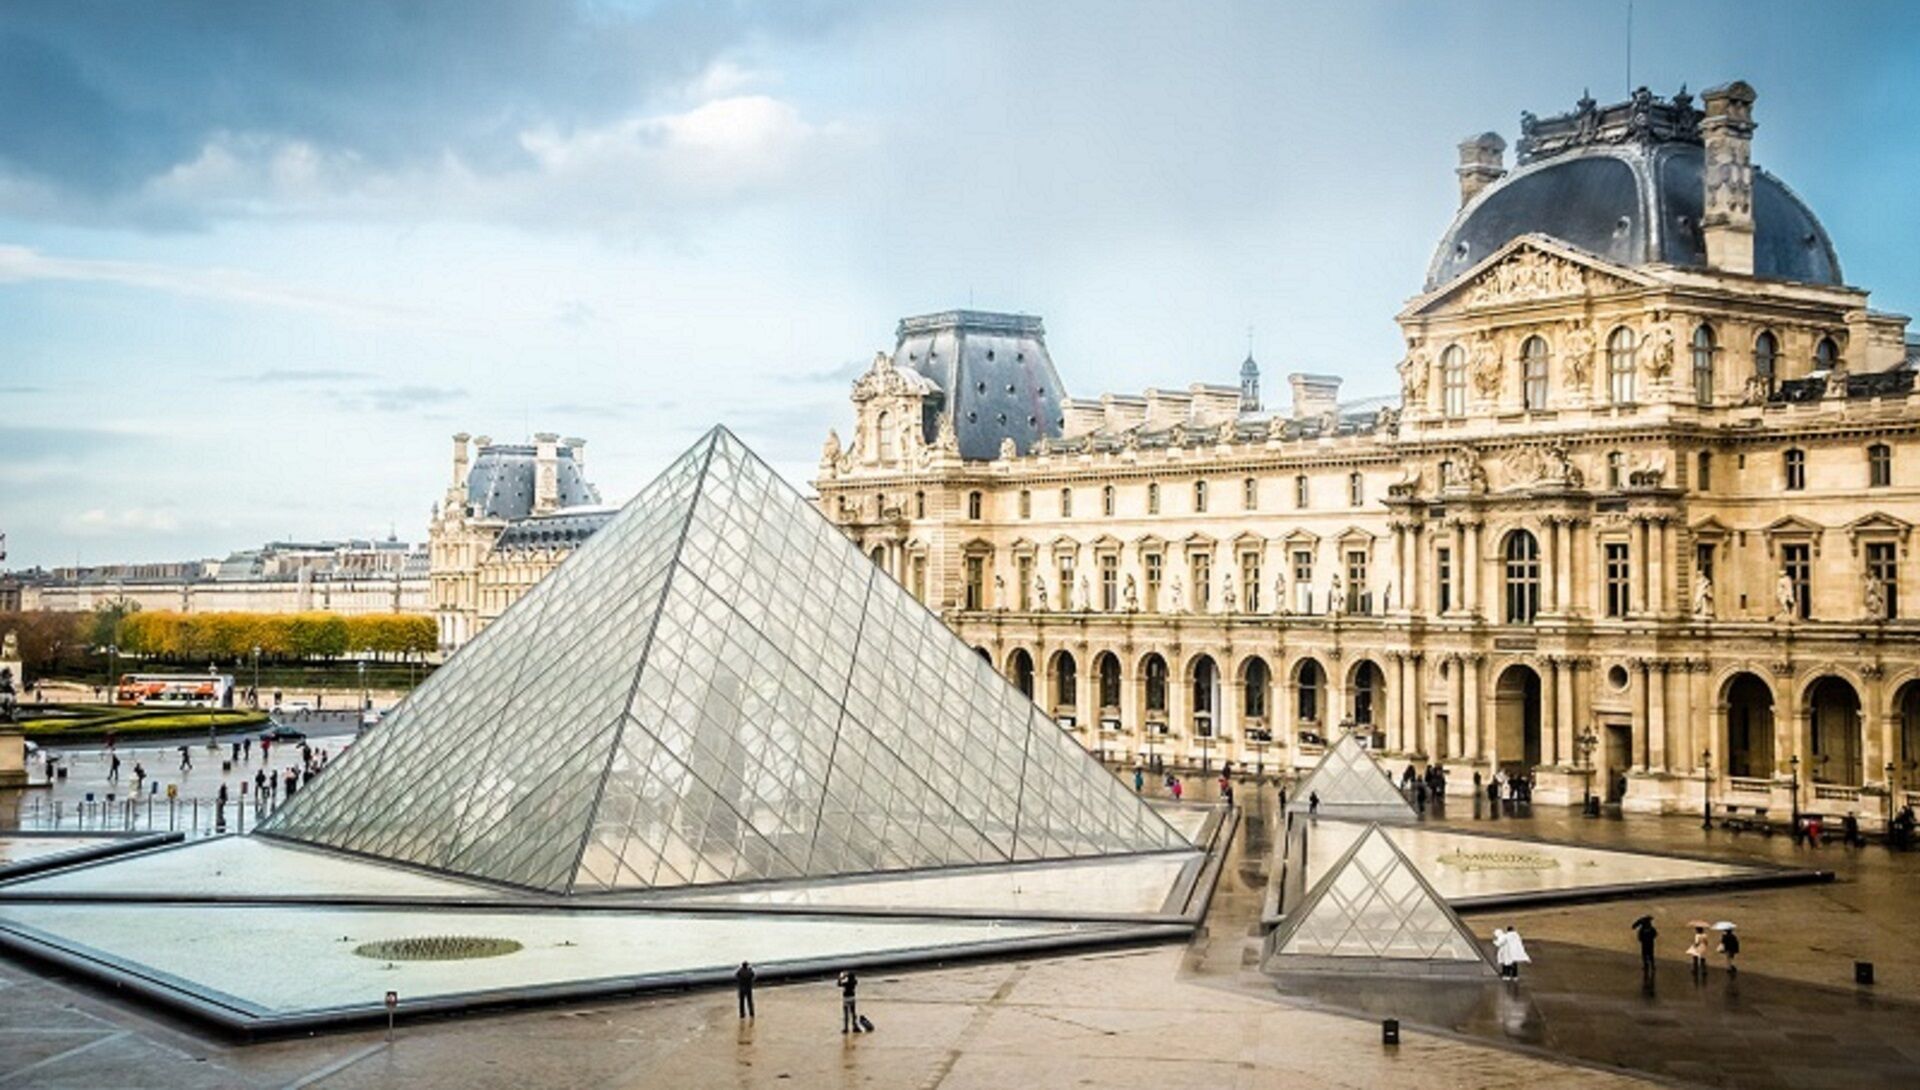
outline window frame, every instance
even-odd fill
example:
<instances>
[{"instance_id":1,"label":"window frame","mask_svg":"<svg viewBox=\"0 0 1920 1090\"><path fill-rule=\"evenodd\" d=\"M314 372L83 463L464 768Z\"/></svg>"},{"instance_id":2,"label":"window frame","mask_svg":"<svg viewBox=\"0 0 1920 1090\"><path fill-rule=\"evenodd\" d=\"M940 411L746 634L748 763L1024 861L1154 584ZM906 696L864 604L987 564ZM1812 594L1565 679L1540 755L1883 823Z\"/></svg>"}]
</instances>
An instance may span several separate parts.
<instances>
[{"instance_id":1,"label":"window frame","mask_svg":"<svg viewBox=\"0 0 1920 1090\"><path fill-rule=\"evenodd\" d=\"M1539 614L1543 572L1538 538L1527 529L1517 528L1508 533L1502 547L1504 615L1507 624L1525 625L1534 623Z\"/></svg>"},{"instance_id":2,"label":"window frame","mask_svg":"<svg viewBox=\"0 0 1920 1090\"><path fill-rule=\"evenodd\" d=\"M1467 415L1467 384L1466 355L1463 347L1454 343L1443 350L1441 358L1443 415L1450 419L1461 419Z\"/></svg>"},{"instance_id":3,"label":"window frame","mask_svg":"<svg viewBox=\"0 0 1920 1090\"><path fill-rule=\"evenodd\" d=\"M1550 351L1545 337L1535 334L1524 339L1521 349L1523 408L1530 412L1546 411L1549 407L1550 383Z\"/></svg>"},{"instance_id":4,"label":"window frame","mask_svg":"<svg viewBox=\"0 0 1920 1090\"><path fill-rule=\"evenodd\" d=\"M1807 467L1806 450L1797 448L1789 448L1783 452L1783 475L1782 482L1784 490L1792 492L1805 491L1807 486Z\"/></svg>"},{"instance_id":5,"label":"window frame","mask_svg":"<svg viewBox=\"0 0 1920 1090\"><path fill-rule=\"evenodd\" d=\"M1616 407L1625 407L1637 404L1637 356L1641 341L1630 326L1620 325L1610 332L1606 342L1607 384L1609 404Z\"/></svg>"},{"instance_id":6,"label":"window frame","mask_svg":"<svg viewBox=\"0 0 1920 1090\"><path fill-rule=\"evenodd\" d=\"M1714 372L1719 349L1717 335L1709 322L1701 322L1696 327L1690 340L1695 400L1701 407L1710 407L1714 402Z\"/></svg>"}]
</instances>

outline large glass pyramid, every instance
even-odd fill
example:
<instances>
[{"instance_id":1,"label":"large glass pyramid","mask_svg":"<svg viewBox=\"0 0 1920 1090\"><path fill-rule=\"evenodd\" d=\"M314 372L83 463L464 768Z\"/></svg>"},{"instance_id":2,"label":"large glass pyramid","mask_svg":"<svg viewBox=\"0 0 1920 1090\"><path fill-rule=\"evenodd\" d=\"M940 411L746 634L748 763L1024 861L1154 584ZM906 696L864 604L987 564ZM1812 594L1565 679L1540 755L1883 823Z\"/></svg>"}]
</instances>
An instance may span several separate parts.
<instances>
[{"instance_id":1,"label":"large glass pyramid","mask_svg":"<svg viewBox=\"0 0 1920 1090\"><path fill-rule=\"evenodd\" d=\"M1319 813L1334 816L1380 820L1413 820L1416 816L1414 810L1370 751L1351 733L1343 733L1326 751L1317 765L1289 796L1288 808L1291 812L1308 810L1312 796L1318 795Z\"/></svg>"},{"instance_id":2,"label":"large glass pyramid","mask_svg":"<svg viewBox=\"0 0 1920 1090\"><path fill-rule=\"evenodd\" d=\"M514 885L570 894L1188 849L1185 841L725 429L716 428L668 468L575 553L471 642L324 775L262 824L266 834Z\"/></svg>"},{"instance_id":3,"label":"large glass pyramid","mask_svg":"<svg viewBox=\"0 0 1920 1090\"><path fill-rule=\"evenodd\" d=\"M1371 824L1274 933L1267 967L1277 969L1486 974L1492 970L1477 940L1379 824Z\"/></svg>"}]
</instances>

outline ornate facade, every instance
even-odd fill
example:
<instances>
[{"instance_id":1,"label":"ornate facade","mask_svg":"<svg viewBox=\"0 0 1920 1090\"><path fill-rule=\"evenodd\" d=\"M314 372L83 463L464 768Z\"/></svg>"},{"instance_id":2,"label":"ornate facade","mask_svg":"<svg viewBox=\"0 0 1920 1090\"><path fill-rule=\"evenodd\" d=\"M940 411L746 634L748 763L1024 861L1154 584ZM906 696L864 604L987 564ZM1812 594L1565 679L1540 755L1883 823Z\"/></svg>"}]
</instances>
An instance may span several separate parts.
<instances>
[{"instance_id":1,"label":"ornate facade","mask_svg":"<svg viewBox=\"0 0 1920 1090\"><path fill-rule=\"evenodd\" d=\"M429 532L429 602L438 625L441 649L448 653L461 647L570 554L575 547L610 518L615 509L602 506L599 493L584 476L584 441L542 432L531 445L501 444L462 433L453 436L452 478L442 502L434 506Z\"/></svg>"},{"instance_id":2,"label":"ornate facade","mask_svg":"<svg viewBox=\"0 0 1920 1090\"><path fill-rule=\"evenodd\" d=\"M1920 788L1920 602L1910 532L1920 516L1920 405L1905 317L1870 309L1866 291L1845 284L1824 229L1788 188L1751 162L1753 89L1739 82L1694 99L1649 95L1544 119L1524 114L1515 169L1493 133L1461 144L1461 208L1399 322L1407 345L1398 404L1338 404L1336 378L1295 374L1291 413L1263 413L1251 360L1232 385L1071 400L1051 374L1007 373L985 352L930 371L903 322L898 346L855 383L852 439L828 438L817 481L821 506L869 554L1083 740L1109 758L1280 765L1307 764L1333 730L1360 729L1394 762L1441 762L1456 793L1497 770L1534 776L1539 802L1578 802L1588 790L1643 812L1733 807L1784 822L1793 812L1854 813L1872 827ZM994 419L960 415L985 392L1058 411L991 434ZM1045 353L1037 318L1024 334Z\"/></svg>"}]
</instances>

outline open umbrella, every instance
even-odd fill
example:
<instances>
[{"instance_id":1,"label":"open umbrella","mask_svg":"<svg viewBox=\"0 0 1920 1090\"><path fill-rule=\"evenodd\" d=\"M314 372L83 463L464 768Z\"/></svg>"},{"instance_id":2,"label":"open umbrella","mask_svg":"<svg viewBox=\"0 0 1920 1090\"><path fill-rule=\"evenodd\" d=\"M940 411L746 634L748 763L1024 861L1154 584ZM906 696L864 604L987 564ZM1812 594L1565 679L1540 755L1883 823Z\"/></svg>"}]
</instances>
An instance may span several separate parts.
<instances>
[{"instance_id":1,"label":"open umbrella","mask_svg":"<svg viewBox=\"0 0 1920 1090\"><path fill-rule=\"evenodd\" d=\"M1735 930L1735 924L1729 921L1721 921L1713 924L1712 929L1720 931L1730 931Z\"/></svg>"},{"instance_id":2,"label":"open umbrella","mask_svg":"<svg viewBox=\"0 0 1920 1090\"><path fill-rule=\"evenodd\" d=\"M1652 925L1654 918L1650 915L1643 915L1637 919L1630 925L1630 929L1638 930Z\"/></svg>"},{"instance_id":3,"label":"open umbrella","mask_svg":"<svg viewBox=\"0 0 1920 1090\"><path fill-rule=\"evenodd\" d=\"M1710 927L1710 924L1704 920L1695 919L1687 922L1688 927L1703 929Z\"/></svg>"}]
</instances>

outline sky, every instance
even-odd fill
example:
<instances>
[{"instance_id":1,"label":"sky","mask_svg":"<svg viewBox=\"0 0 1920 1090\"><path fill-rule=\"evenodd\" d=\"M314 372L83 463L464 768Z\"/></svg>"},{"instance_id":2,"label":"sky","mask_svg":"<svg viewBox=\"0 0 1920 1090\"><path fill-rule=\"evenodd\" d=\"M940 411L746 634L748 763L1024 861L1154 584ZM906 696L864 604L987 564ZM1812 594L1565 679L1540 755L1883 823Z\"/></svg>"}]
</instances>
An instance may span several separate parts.
<instances>
[{"instance_id":1,"label":"sky","mask_svg":"<svg viewBox=\"0 0 1920 1090\"><path fill-rule=\"evenodd\" d=\"M9 0L0 12L0 523L12 568L216 556L271 539L387 535L418 541L450 478L450 434L585 436L589 474L611 501L624 500L710 425L723 422L804 488L829 427L850 427L849 384L904 316L963 306L1038 314L1071 395L1233 381L1250 340L1273 391L1296 369L1344 375L1346 397L1390 393L1401 346L1392 316L1413 293L1458 202L1456 143L1486 129L1514 139L1520 111L1561 113L1586 91L1607 102L1644 83L1663 95L1743 78L1759 89L1755 158L1809 201L1834 238L1848 282L1871 289L1878 309L1919 309L1920 4L1674 3L1620 2L1287 3L1019 2L352 0L298 4Z\"/></svg>"}]
</instances>

